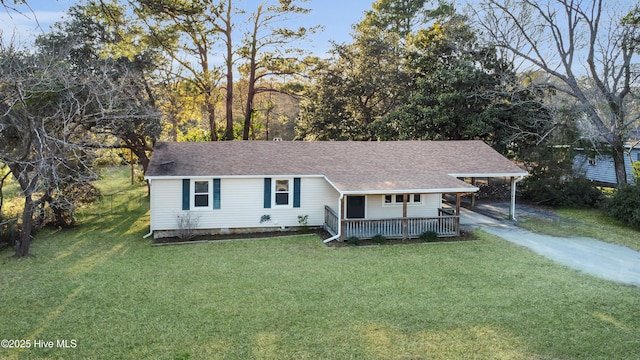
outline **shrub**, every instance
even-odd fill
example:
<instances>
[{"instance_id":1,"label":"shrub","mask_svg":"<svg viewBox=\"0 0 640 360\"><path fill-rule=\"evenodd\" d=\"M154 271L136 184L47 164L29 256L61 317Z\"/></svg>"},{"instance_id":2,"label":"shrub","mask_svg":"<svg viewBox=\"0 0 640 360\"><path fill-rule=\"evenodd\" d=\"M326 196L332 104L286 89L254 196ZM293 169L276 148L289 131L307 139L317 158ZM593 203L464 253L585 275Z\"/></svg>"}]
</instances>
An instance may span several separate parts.
<instances>
[{"instance_id":1,"label":"shrub","mask_svg":"<svg viewBox=\"0 0 640 360\"><path fill-rule=\"evenodd\" d=\"M378 244L384 244L387 240L387 239L384 235L378 234L379 235L375 235L372 239L372 241Z\"/></svg>"},{"instance_id":2,"label":"shrub","mask_svg":"<svg viewBox=\"0 0 640 360\"><path fill-rule=\"evenodd\" d=\"M5 246L14 246L19 239L19 231L17 223L17 218L15 219L6 220L0 217L0 250Z\"/></svg>"},{"instance_id":3,"label":"shrub","mask_svg":"<svg viewBox=\"0 0 640 360\"><path fill-rule=\"evenodd\" d=\"M428 231L426 232L425 232L420 235L420 239L426 242L434 242L438 240L438 234L434 231Z\"/></svg>"},{"instance_id":4,"label":"shrub","mask_svg":"<svg viewBox=\"0 0 640 360\"><path fill-rule=\"evenodd\" d=\"M298 215L298 222L304 232L308 232L309 229L308 222L309 215Z\"/></svg>"},{"instance_id":5,"label":"shrub","mask_svg":"<svg viewBox=\"0 0 640 360\"><path fill-rule=\"evenodd\" d=\"M594 182L582 177L572 177L568 179L564 179L537 177L534 176L526 179L523 183L522 197L526 199L538 204L556 207L571 207L578 208L597 207L604 198L601 190L599 190Z\"/></svg>"},{"instance_id":6,"label":"shrub","mask_svg":"<svg viewBox=\"0 0 640 360\"><path fill-rule=\"evenodd\" d=\"M360 241L360 239L356 236L352 236L348 238L347 237L346 241L348 244L356 246L359 245Z\"/></svg>"},{"instance_id":7,"label":"shrub","mask_svg":"<svg viewBox=\"0 0 640 360\"><path fill-rule=\"evenodd\" d=\"M632 163L632 170L635 182L638 185L640 185L640 161L637 161Z\"/></svg>"},{"instance_id":8,"label":"shrub","mask_svg":"<svg viewBox=\"0 0 640 360\"><path fill-rule=\"evenodd\" d=\"M190 212L187 212L182 214L178 214L176 217L177 229L178 227L177 234L178 238L184 241L188 241L195 237L195 232L198 227L200 217Z\"/></svg>"},{"instance_id":9,"label":"shrub","mask_svg":"<svg viewBox=\"0 0 640 360\"><path fill-rule=\"evenodd\" d=\"M626 223L636 228L640 228L640 184L635 186L629 185L623 185L614 191L613 196L605 201L602 207L604 212L611 217Z\"/></svg>"}]
</instances>

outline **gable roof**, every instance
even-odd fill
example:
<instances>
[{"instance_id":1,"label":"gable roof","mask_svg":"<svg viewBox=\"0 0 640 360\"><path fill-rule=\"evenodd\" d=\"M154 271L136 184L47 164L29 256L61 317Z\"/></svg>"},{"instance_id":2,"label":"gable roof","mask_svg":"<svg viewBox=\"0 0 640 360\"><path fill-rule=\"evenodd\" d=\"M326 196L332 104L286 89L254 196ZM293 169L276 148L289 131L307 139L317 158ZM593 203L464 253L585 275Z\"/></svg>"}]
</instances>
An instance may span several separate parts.
<instances>
[{"instance_id":1,"label":"gable roof","mask_svg":"<svg viewBox=\"0 0 640 360\"><path fill-rule=\"evenodd\" d=\"M324 176L342 193L379 193L404 191L419 192L472 192L478 189L455 177L484 177L527 176L526 172L481 141L410 141L364 142L337 141L333 142L245 141L188 143L157 142L146 174L146 178L167 178L257 176L269 177L286 176Z\"/></svg>"}]
</instances>

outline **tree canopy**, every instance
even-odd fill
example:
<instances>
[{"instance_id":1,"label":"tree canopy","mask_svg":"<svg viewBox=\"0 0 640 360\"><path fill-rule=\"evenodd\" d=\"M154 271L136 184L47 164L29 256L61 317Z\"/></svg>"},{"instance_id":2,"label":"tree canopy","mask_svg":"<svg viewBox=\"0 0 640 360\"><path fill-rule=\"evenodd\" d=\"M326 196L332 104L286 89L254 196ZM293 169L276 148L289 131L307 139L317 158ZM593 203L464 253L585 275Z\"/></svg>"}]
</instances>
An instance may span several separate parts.
<instances>
[{"instance_id":1,"label":"tree canopy","mask_svg":"<svg viewBox=\"0 0 640 360\"><path fill-rule=\"evenodd\" d=\"M498 48L520 67L521 73L527 70L543 72L545 77L538 77L537 81L569 99L581 114L582 135L596 144L605 143L613 156L618 184L626 182L625 155L624 144L631 129L638 125L636 72L633 67L639 28L634 25L637 12L599 0L589 1L550 0L544 2L529 0L520 1L504 0L483 0L474 10L476 28L484 34L487 43Z\"/></svg>"}]
</instances>

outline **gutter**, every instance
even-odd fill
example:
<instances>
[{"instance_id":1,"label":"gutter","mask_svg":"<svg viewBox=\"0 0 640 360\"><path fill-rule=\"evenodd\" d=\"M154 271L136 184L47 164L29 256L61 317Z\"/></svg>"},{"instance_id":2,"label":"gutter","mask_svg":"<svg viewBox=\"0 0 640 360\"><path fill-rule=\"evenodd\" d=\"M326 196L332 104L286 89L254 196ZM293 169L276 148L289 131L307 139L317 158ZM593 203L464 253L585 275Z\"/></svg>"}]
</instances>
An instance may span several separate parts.
<instances>
[{"instance_id":1,"label":"gutter","mask_svg":"<svg viewBox=\"0 0 640 360\"><path fill-rule=\"evenodd\" d=\"M143 236L143 239L146 239L153 235L153 231L150 231L149 233Z\"/></svg>"},{"instance_id":2,"label":"gutter","mask_svg":"<svg viewBox=\"0 0 640 360\"><path fill-rule=\"evenodd\" d=\"M342 213L342 203L344 196L344 195L341 191L340 194L338 202L338 224L337 235L334 236L324 240L323 241L325 244L338 239L342 236L341 232L342 228L341 224L342 216L341 211Z\"/></svg>"}]
</instances>

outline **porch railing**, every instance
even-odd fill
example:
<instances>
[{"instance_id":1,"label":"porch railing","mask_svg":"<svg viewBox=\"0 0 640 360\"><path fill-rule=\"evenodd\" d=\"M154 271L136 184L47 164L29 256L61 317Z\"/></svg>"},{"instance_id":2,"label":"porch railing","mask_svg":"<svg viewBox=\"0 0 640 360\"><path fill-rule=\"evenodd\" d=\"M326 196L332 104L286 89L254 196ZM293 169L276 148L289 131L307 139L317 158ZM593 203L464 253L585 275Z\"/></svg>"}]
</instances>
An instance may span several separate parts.
<instances>
[{"instance_id":1,"label":"porch railing","mask_svg":"<svg viewBox=\"0 0 640 360\"><path fill-rule=\"evenodd\" d=\"M362 220L358 219L342 220L342 239L346 239L352 236L365 239L373 237L380 234L388 238L416 238L425 233L431 231L437 233L439 237L454 237L460 235L460 218L456 215L441 215L447 212L440 212L441 216L434 217L414 218L398 218L375 220ZM338 215L329 207L325 207L325 229L334 235L338 233Z\"/></svg>"},{"instance_id":2,"label":"porch railing","mask_svg":"<svg viewBox=\"0 0 640 360\"><path fill-rule=\"evenodd\" d=\"M337 235L339 229L338 214L332 209L329 206L325 206L324 227L324 229L334 236Z\"/></svg>"}]
</instances>

